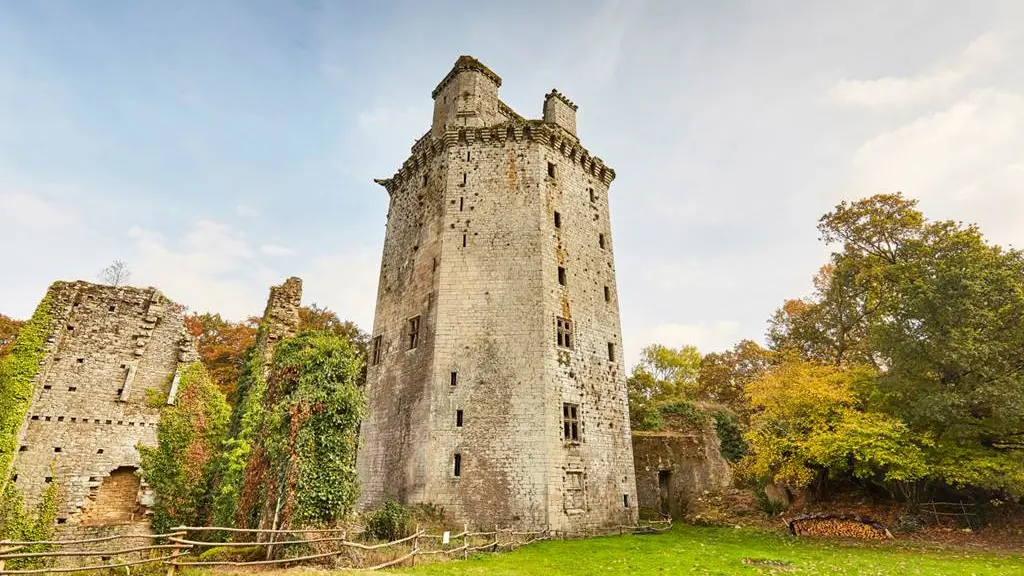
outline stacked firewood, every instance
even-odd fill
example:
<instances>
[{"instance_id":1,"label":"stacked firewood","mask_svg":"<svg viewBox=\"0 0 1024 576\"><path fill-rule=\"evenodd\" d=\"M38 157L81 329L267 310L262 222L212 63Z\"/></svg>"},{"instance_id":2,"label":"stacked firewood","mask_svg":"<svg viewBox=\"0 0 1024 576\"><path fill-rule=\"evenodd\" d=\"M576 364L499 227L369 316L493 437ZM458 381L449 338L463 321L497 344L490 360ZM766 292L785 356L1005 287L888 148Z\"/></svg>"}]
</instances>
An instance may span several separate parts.
<instances>
[{"instance_id":1,"label":"stacked firewood","mask_svg":"<svg viewBox=\"0 0 1024 576\"><path fill-rule=\"evenodd\" d=\"M873 539L891 539L892 535L883 525L869 518L850 514L813 513L815 514L803 514L794 518L787 523L791 534L798 536L810 536L840 538Z\"/></svg>"}]
</instances>

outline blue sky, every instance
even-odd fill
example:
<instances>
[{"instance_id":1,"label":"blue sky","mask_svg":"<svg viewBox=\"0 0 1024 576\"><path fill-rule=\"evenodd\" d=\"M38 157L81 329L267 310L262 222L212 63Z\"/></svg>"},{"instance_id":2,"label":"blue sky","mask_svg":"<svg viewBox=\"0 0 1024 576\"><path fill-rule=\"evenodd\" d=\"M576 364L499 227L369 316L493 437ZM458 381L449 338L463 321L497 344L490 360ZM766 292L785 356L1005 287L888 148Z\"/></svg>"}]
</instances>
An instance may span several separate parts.
<instances>
[{"instance_id":1,"label":"blue sky","mask_svg":"<svg viewBox=\"0 0 1024 576\"><path fill-rule=\"evenodd\" d=\"M719 350L742 338L762 339L766 319L785 298L805 295L827 251L817 240L815 220L838 201L896 189L920 199L928 216L977 222L994 241L1024 246L1024 2L825 2L792 0L733 2L271 2L267 1L87 2L0 0L0 227L6 260L0 276L0 312L26 318L53 279L89 279L115 258L130 263L133 284L152 285L195 310L215 310L235 319L261 312L268 286L294 274L305 278L305 300L328 306L370 330L387 205L386 193L371 180L392 175L430 123L430 92L460 54L473 54L504 78L500 96L524 116L539 118L543 95L554 86L579 104L579 132L585 146L616 169L611 206L627 362L650 341Z\"/></svg>"}]
</instances>

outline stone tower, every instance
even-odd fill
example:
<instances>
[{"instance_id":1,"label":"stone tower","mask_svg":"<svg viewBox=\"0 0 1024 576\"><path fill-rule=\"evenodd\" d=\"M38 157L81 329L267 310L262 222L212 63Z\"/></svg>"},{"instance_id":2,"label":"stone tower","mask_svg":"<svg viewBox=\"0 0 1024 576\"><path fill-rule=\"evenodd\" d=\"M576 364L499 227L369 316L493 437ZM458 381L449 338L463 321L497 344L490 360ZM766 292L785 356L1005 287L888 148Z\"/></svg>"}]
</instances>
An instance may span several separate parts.
<instances>
[{"instance_id":1,"label":"stone tower","mask_svg":"<svg viewBox=\"0 0 1024 576\"><path fill-rule=\"evenodd\" d=\"M387 189L390 199L367 381L368 416L362 424L358 468L362 489L360 508L367 509L391 497L405 503L430 503L443 507L452 519L480 526L507 525L567 531L626 523L636 520L635 486L607 191L616 173L582 146L576 134L576 105L554 90L545 97L542 120L525 120L497 97L501 78L474 58L462 55L433 92L434 110L432 128L412 146L412 155L392 178L376 181Z\"/></svg>"}]
</instances>

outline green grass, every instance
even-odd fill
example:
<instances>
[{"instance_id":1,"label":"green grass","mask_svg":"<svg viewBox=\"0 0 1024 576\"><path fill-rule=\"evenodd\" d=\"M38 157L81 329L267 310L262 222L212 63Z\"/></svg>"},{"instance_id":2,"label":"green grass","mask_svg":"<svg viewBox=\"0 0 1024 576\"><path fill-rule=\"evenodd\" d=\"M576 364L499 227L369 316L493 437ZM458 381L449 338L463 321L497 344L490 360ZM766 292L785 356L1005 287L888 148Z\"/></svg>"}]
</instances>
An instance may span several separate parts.
<instances>
[{"instance_id":1,"label":"green grass","mask_svg":"<svg viewBox=\"0 0 1024 576\"><path fill-rule=\"evenodd\" d=\"M1024 575L1024 557L952 550L900 542L890 542L875 544L839 544L826 541L798 539L784 535L726 528L708 528L682 525L660 535L617 536L571 541L550 541L533 544L513 552L493 555L482 554L468 560L431 564L391 571L391 574L424 575L500 575L685 574L730 575L784 574L845 575L950 575L1001 576ZM761 567L744 564L743 559L784 561L790 565L784 568Z\"/></svg>"}]
</instances>

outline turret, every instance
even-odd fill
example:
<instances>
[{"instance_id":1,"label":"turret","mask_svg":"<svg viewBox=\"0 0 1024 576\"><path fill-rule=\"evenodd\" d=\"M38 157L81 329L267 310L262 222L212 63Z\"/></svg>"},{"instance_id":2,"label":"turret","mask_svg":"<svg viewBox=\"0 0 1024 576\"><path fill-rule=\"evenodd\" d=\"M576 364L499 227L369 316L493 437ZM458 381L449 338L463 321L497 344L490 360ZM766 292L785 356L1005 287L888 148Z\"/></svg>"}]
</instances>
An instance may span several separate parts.
<instances>
[{"instance_id":1,"label":"turret","mask_svg":"<svg viewBox=\"0 0 1024 576\"><path fill-rule=\"evenodd\" d=\"M576 113L578 106L556 90L552 88L552 91L546 95L543 108L543 122L557 125L565 130L574 137L576 137Z\"/></svg>"},{"instance_id":2,"label":"turret","mask_svg":"<svg viewBox=\"0 0 1024 576\"><path fill-rule=\"evenodd\" d=\"M484 127L505 121L499 112L498 88L501 84L501 78L478 60L470 56L464 55L458 58L452 69L437 86L432 93L435 104L433 117L432 132L435 137L441 137L446 126Z\"/></svg>"}]
</instances>

